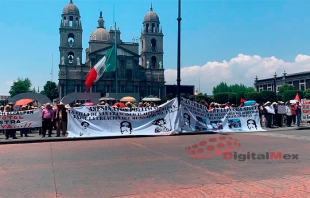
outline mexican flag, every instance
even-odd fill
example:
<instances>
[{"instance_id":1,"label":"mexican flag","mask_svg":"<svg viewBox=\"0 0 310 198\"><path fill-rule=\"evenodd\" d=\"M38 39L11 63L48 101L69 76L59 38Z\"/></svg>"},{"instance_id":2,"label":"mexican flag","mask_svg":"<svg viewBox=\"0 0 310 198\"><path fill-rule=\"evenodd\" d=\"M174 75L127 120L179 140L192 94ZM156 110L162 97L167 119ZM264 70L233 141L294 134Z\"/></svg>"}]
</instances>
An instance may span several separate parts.
<instances>
[{"instance_id":1,"label":"mexican flag","mask_svg":"<svg viewBox=\"0 0 310 198\"><path fill-rule=\"evenodd\" d=\"M113 45L113 46L104 56L95 66L91 69L86 78L85 84L88 90L90 89L94 82L98 81L103 74L103 73L108 72L114 72L116 69L116 60L115 45Z\"/></svg>"}]
</instances>

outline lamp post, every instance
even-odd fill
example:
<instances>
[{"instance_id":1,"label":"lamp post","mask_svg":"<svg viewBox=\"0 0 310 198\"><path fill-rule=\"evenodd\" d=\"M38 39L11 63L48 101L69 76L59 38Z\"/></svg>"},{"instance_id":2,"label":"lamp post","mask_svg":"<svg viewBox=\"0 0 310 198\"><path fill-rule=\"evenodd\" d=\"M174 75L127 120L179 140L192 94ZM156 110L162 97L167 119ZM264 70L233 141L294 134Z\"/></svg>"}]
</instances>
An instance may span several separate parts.
<instances>
[{"instance_id":1,"label":"lamp post","mask_svg":"<svg viewBox=\"0 0 310 198\"><path fill-rule=\"evenodd\" d=\"M274 84L273 82L274 88L273 87L274 93L274 102L278 101L277 100L277 98L276 91L277 93L276 86L276 79L277 75L275 71L274 78Z\"/></svg>"},{"instance_id":2,"label":"lamp post","mask_svg":"<svg viewBox=\"0 0 310 198\"><path fill-rule=\"evenodd\" d=\"M178 19L177 17L178 23L178 40L177 57L177 94L178 102L178 106L180 106L180 83L181 79L180 74L180 49L181 35L180 31L181 33L181 19L182 21L181 14L181 0L178 0Z\"/></svg>"}]
</instances>

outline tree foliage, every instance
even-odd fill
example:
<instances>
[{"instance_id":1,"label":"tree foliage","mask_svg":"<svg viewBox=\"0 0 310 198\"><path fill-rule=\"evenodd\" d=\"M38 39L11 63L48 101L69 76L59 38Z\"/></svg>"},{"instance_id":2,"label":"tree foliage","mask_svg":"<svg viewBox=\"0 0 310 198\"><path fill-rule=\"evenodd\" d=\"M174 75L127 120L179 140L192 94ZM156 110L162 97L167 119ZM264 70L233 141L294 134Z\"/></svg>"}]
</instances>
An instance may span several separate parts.
<instances>
[{"instance_id":1,"label":"tree foliage","mask_svg":"<svg viewBox=\"0 0 310 198\"><path fill-rule=\"evenodd\" d=\"M19 78L15 81L13 83L9 92L10 96L12 97L16 95L21 93L34 92L34 93L36 92L34 87L32 88L31 89L32 84L29 78L27 78L23 79L18 77Z\"/></svg>"},{"instance_id":2,"label":"tree foliage","mask_svg":"<svg viewBox=\"0 0 310 198\"><path fill-rule=\"evenodd\" d=\"M245 93L244 95L244 99L249 100L253 100L257 102L258 103L260 103L262 99L262 94L258 92L248 92L250 93Z\"/></svg>"},{"instance_id":3,"label":"tree foliage","mask_svg":"<svg viewBox=\"0 0 310 198\"><path fill-rule=\"evenodd\" d=\"M295 90L295 87L292 85L287 84L283 84L283 85L279 87L278 93L281 94L282 94L286 91L291 90Z\"/></svg>"},{"instance_id":4,"label":"tree foliage","mask_svg":"<svg viewBox=\"0 0 310 198\"><path fill-rule=\"evenodd\" d=\"M194 101L199 103L200 102L203 100L207 102L209 105L212 101L213 103L213 99L208 96L207 95L206 93L202 94L204 93L200 93L197 95L191 95L190 94L189 99L195 100Z\"/></svg>"},{"instance_id":5,"label":"tree foliage","mask_svg":"<svg viewBox=\"0 0 310 198\"><path fill-rule=\"evenodd\" d=\"M304 98L305 98L309 99L310 97L310 88L309 88L305 90L304 93Z\"/></svg>"},{"instance_id":6,"label":"tree foliage","mask_svg":"<svg viewBox=\"0 0 310 198\"><path fill-rule=\"evenodd\" d=\"M216 101L218 103L223 104L227 102L228 102L228 94L229 94L227 91L226 93L222 93L214 94L214 101Z\"/></svg>"},{"instance_id":7,"label":"tree foliage","mask_svg":"<svg viewBox=\"0 0 310 198\"><path fill-rule=\"evenodd\" d=\"M273 91L265 90L260 92L261 96L261 102L264 103L268 101L272 102L274 99L274 93Z\"/></svg>"},{"instance_id":8,"label":"tree foliage","mask_svg":"<svg viewBox=\"0 0 310 198\"><path fill-rule=\"evenodd\" d=\"M214 95L219 93L232 92L236 93L239 92L253 92L254 90L254 88L252 87L246 87L245 85L241 84L237 84L229 85L229 87L226 83L222 82L220 84L214 87L213 88L213 93Z\"/></svg>"},{"instance_id":9,"label":"tree foliage","mask_svg":"<svg viewBox=\"0 0 310 198\"><path fill-rule=\"evenodd\" d=\"M43 90L39 93L46 95L49 99L53 101L53 99L55 99L59 97L59 94L58 89L56 83L51 81L47 81L43 88Z\"/></svg>"},{"instance_id":10,"label":"tree foliage","mask_svg":"<svg viewBox=\"0 0 310 198\"><path fill-rule=\"evenodd\" d=\"M284 102L289 101L294 99L297 93L298 93L300 98L303 98L304 97L303 92L304 91L296 90L287 90L289 91L285 91L282 96L283 103Z\"/></svg>"}]
</instances>

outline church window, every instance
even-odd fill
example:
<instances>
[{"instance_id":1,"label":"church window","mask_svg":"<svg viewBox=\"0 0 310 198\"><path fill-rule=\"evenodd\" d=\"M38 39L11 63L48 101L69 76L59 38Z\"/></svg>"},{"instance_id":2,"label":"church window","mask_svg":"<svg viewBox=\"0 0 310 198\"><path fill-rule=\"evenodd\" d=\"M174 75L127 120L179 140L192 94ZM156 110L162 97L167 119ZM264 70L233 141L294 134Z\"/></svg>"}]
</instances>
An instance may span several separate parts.
<instances>
[{"instance_id":1,"label":"church window","mask_svg":"<svg viewBox=\"0 0 310 198\"><path fill-rule=\"evenodd\" d=\"M149 28L149 24L146 24L146 32L148 32Z\"/></svg>"},{"instance_id":2,"label":"church window","mask_svg":"<svg viewBox=\"0 0 310 198\"><path fill-rule=\"evenodd\" d=\"M64 20L64 24L62 25L66 26L67 24L67 18L65 17L62 19Z\"/></svg>"},{"instance_id":3,"label":"church window","mask_svg":"<svg viewBox=\"0 0 310 198\"><path fill-rule=\"evenodd\" d=\"M156 39L153 38L151 41L151 47L152 51L156 51Z\"/></svg>"},{"instance_id":4,"label":"church window","mask_svg":"<svg viewBox=\"0 0 310 198\"><path fill-rule=\"evenodd\" d=\"M156 24L152 23L152 32L155 33L155 25Z\"/></svg>"},{"instance_id":5,"label":"church window","mask_svg":"<svg viewBox=\"0 0 310 198\"><path fill-rule=\"evenodd\" d=\"M68 55L69 64L73 64L74 57L74 53L73 52L69 52Z\"/></svg>"},{"instance_id":6,"label":"church window","mask_svg":"<svg viewBox=\"0 0 310 198\"><path fill-rule=\"evenodd\" d=\"M68 33L68 42L70 47L73 47L74 41L74 34L70 33L69 35Z\"/></svg>"},{"instance_id":7,"label":"church window","mask_svg":"<svg viewBox=\"0 0 310 198\"><path fill-rule=\"evenodd\" d=\"M69 19L69 26L72 27L73 27L73 16L70 16Z\"/></svg>"},{"instance_id":8,"label":"church window","mask_svg":"<svg viewBox=\"0 0 310 198\"><path fill-rule=\"evenodd\" d=\"M153 69L156 65L156 57L154 56L153 57L152 55L151 62Z\"/></svg>"}]
</instances>

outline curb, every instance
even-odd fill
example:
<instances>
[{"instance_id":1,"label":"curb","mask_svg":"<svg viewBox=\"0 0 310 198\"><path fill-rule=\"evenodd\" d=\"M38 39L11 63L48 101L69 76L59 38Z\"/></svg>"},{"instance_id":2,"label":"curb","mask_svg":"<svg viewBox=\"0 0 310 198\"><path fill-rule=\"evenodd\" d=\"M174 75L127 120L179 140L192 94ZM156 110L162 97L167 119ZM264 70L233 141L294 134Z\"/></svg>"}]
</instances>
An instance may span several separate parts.
<instances>
[{"instance_id":1,"label":"curb","mask_svg":"<svg viewBox=\"0 0 310 198\"><path fill-rule=\"evenodd\" d=\"M11 139L2 141L0 141L0 145L13 144L19 144L36 143L55 142L76 141L95 140L112 139L129 138L133 138L154 137L168 137L165 135L124 135L120 136L107 136L87 137L65 137L67 138L59 137L44 138L34 139L21 139L15 140ZM213 134L228 135L232 135L238 133L243 133L247 134L250 133L254 133L252 132L221 132L205 131L203 132L186 132L178 134L170 135L171 136L179 136L200 135ZM262 128L267 131L258 131L259 134L259 132L264 133L280 131L297 130L310 130L310 127L301 127L297 128L289 127L281 127L283 128L278 128L270 129Z\"/></svg>"},{"instance_id":2,"label":"curb","mask_svg":"<svg viewBox=\"0 0 310 198\"><path fill-rule=\"evenodd\" d=\"M19 144L36 143L55 142L74 141L94 140L111 139L130 138L134 138L153 137L167 137L167 135L124 135L120 136L107 136L87 137L75 137L69 138L71 137L62 138L64 137L56 138L55 137L47 138L49 137L37 139L19 139L15 140L11 139L3 141L0 141L0 145L11 144ZM170 136L181 136L196 135L215 134L219 134L216 132L211 132L206 131L206 132L187 133L175 134ZM222 135L226 135L228 134L224 134Z\"/></svg>"}]
</instances>

